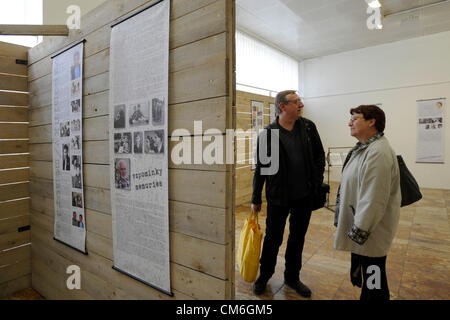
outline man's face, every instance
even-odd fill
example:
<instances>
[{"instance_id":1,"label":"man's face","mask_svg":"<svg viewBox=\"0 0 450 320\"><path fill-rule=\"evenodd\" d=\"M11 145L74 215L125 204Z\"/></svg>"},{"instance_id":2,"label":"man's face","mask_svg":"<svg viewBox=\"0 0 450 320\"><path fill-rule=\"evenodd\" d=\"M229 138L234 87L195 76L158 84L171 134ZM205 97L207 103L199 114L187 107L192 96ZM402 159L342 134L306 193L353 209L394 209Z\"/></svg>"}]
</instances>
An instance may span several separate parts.
<instances>
[{"instance_id":1,"label":"man's face","mask_svg":"<svg viewBox=\"0 0 450 320\"><path fill-rule=\"evenodd\" d=\"M74 65L79 65L79 55L74 55Z\"/></svg>"},{"instance_id":2,"label":"man's face","mask_svg":"<svg viewBox=\"0 0 450 320\"><path fill-rule=\"evenodd\" d=\"M125 179L127 175L127 171L126 166L124 162L121 162L119 165L119 169L121 178Z\"/></svg>"},{"instance_id":3,"label":"man's face","mask_svg":"<svg viewBox=\"0 0 450 320\"><path fill-rule=\"evenodd\" d=\"M304 105L301 100L299 96L300 95L293 93L295 94L289 94L286 98L287 102L282 102L281 105L281 109L285 114L287 116L291 119L296 120L301 117L302 111Z\"/></svg>"}]
</instances>

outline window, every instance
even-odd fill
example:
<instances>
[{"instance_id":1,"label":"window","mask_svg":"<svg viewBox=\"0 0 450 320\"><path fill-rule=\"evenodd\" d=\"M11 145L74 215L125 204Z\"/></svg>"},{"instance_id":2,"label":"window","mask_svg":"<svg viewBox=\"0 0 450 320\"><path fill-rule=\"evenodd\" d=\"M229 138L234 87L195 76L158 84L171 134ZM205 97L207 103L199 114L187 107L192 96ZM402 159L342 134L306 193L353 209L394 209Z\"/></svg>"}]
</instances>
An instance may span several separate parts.
<instances>
[{"instance_id":1,"label":"window","mask_svg":"<svg viewBox=\"0 0 450 320\"><path fill-rule=\"evenodd\" d=\"M298 71L299 65L298 61L278 50L240 31L236 31L236 75L237 89L265 95L274 96L280 91L289 89L298 90Z\"/></svg>"},{"instance_id":2,"label":"window","mask_svg":"<svg viewBox=\"0 0 450 320\"><path fill-rule=\"evenodd\" d=\"M0 3L0 24L43 24L43 0L7 0L9 1L2 0ZM5 36L0 36L0 41L12 43L30 47L33 47L42 41L42 36Z\"/></svg>"}]
</instances>

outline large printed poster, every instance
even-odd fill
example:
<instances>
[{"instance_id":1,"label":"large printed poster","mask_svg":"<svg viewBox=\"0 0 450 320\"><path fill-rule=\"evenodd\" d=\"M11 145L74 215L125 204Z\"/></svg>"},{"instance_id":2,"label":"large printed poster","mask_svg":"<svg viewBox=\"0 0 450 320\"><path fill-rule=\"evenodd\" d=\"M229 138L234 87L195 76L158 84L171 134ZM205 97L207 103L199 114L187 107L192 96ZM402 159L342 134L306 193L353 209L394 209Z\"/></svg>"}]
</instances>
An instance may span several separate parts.
<instances>
[{"instance_id":1,"label":"large printed poster","mask_svg":"<svg viewBox=\"0 0 450 320\"><path fill-rule=\"evenodd\" d=\"M110 138L111 198L113 233L114 268L170 295L169 211L168 206L168 94L169 28L170 0L165 0L114 26L111 33L110 56Z\"/></svg>"},{"instance_id":2,"label":"large printed poster","mask_svg":"<svg viewBox=\"0 0 450 320\"><path fill-rule=\"evenodd\" d=\"M52 82L52 132L54 192L54 206L55 210L54 229L54 238L76 249L86 253L85 241L86 235L83 183L82 130L82 90L83 58L84 41L53 57Z\"/></svg>"},{"instance_id":3,"label":"large printed poster","mask_svg":"<svg viewBox=\"0 0 450 320\"><path fill-rule=\"evenodd\" d=\"M418 118L417 127L417 138L416 161L418 162L431 163L444 163L444 113L446 98L440 98L442 99L422 100L417 101Z\"/></svg>"}]
</instances>

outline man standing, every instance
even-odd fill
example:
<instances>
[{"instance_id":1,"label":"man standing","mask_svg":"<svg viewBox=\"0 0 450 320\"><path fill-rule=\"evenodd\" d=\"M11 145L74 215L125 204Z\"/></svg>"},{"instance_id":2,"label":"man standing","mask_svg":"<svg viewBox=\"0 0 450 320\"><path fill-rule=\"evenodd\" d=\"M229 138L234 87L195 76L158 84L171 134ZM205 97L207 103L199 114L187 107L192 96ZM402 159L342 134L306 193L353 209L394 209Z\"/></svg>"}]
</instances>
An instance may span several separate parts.
<instances>
[{"instance_id":1,"label":"man standing","mask_svg":"<svg viewBox=\"0 0 450 320\"><path fill-rule=\"evenodd\" d=\"M81 214L79 216L79 222L78 223L80 228L84 228L83 218Z\"/></svg>"},{"instance_id":2,"label":"man standing","mask_svg":"<svg viewBox=\"0 0 450 320\"><path fill-rule=\"evenodd\" d=\"M80 78L81 71L80 64L80 53L77 51L76 51L73 56L74 62L72 66L71 67L71 80L74 80Z\"/></svg>"},{"instance_id":3,"label":"man standing","mask_svg":"<svg viewBox=\"0 0 450 320\"><path fill-rule=\"evenodd\" d=\"M322 183L325 164L325 156L320 137L313 122L301 116L304 105L296 91L288 90L277 94L275 101L275 108L276 120L265 129L267 134L274 135L276 140L267 138L267 145L264 144L261 134L258 138L258 150L256 158L256 166L253 179L252 212L259 212L261 208L261 194L265 182L266 184L267 213L266 230L260 262L260 275L253 285L253 292L258 295L264 292L268 281L274 273L279 249L282 242L287 217L290 212L290 219L289 236L285 256L285 267L284 276L285 284L294 289L299 294L305 297L311 297L311 290L300 281L300 271L302 264L302 254L305 236L310 220L313 195L317 192L319 187ZM261 155L273 155L272 143L277 143L279 147L279 165L277 171L264 175L262 171L266 165L260 159Z\"/></svg>"},{"instance_id":4,"label":"man standing","mask_svg":"<svg viewBox=\"0 0 450 320\"><path fill-rule=\"evenodd\" d=\"M63 147L63 170L66 171L70 171L70 157L68 153L69 153L69 148L67 144L64 144Z\"/></svg>"}]
</instances>

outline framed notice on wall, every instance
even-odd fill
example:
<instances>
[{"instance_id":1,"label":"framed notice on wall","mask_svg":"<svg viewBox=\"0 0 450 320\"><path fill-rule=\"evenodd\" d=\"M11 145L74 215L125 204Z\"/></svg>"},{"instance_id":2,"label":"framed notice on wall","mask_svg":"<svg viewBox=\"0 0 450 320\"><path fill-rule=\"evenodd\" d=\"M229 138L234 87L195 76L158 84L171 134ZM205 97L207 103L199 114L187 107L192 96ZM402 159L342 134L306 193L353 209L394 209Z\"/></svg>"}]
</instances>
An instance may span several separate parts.
<instances>
[{"instance_id":1,"label":"framed notice on wall","mask_svg":"<svg viewBox=\"0 0 450 320\"><path fill-rule=\"evenodd\" d=\"M54 238L86 254L86 228L84 204L83 179L82 130L82 91L83 57L84 41L68 48L53 56L52 77L52 137L55 217L54 222Z\"/></svg>"},{"instance_id":2,"label":"framed notice on wall","mask_svg":"<svg viewBox=\"0 0 450 320\"><path fill-rule=\"evenodd\" d=\"M417 139L416 162L431 163L444 163L444 114L446 99L444 98L438 98L440 99L420 100L417 101Z\"/></svg>"},{"instance_id":3,"label":"framed notice on wall","mask_svg":"<svg viewBox=\"0 0 450 320\"><path fill-rule=\"evenodd\" d=\"M252 165L252 169L254 170L255 169L256 153L255 155L257 148L257 138L259 133L264 127L264 116L263 114L264 104L263 102L255 101L251 101L252 115L252 123L251 127L252 137L252 146L251 151L250 158Z\"/></svg>"},{"instance_id":4,"label":"framed notice on wall","mask_svg":"<svg viewBox=\"0 0 450 320\"><path fill-rule=\"evenodd\" d=\"M163 0L112 26L110 49L110 119L109 123L110 141L110 175L113 236L114 268L171 296L170 277L168 178L168 92L169 60L169 32L170 0Z\"/></svg>"},{"instance_id":5,"label":"framed notice on wall","mask_svg":"<svg viewBox=\"0 0 450 320\"><path fill-rule=\"evenodd\" d=\"M270 115L270 123L274 122L276 120L275 111L275 104L273 103L269 103Z\"/></svg>"}]
</instances>

